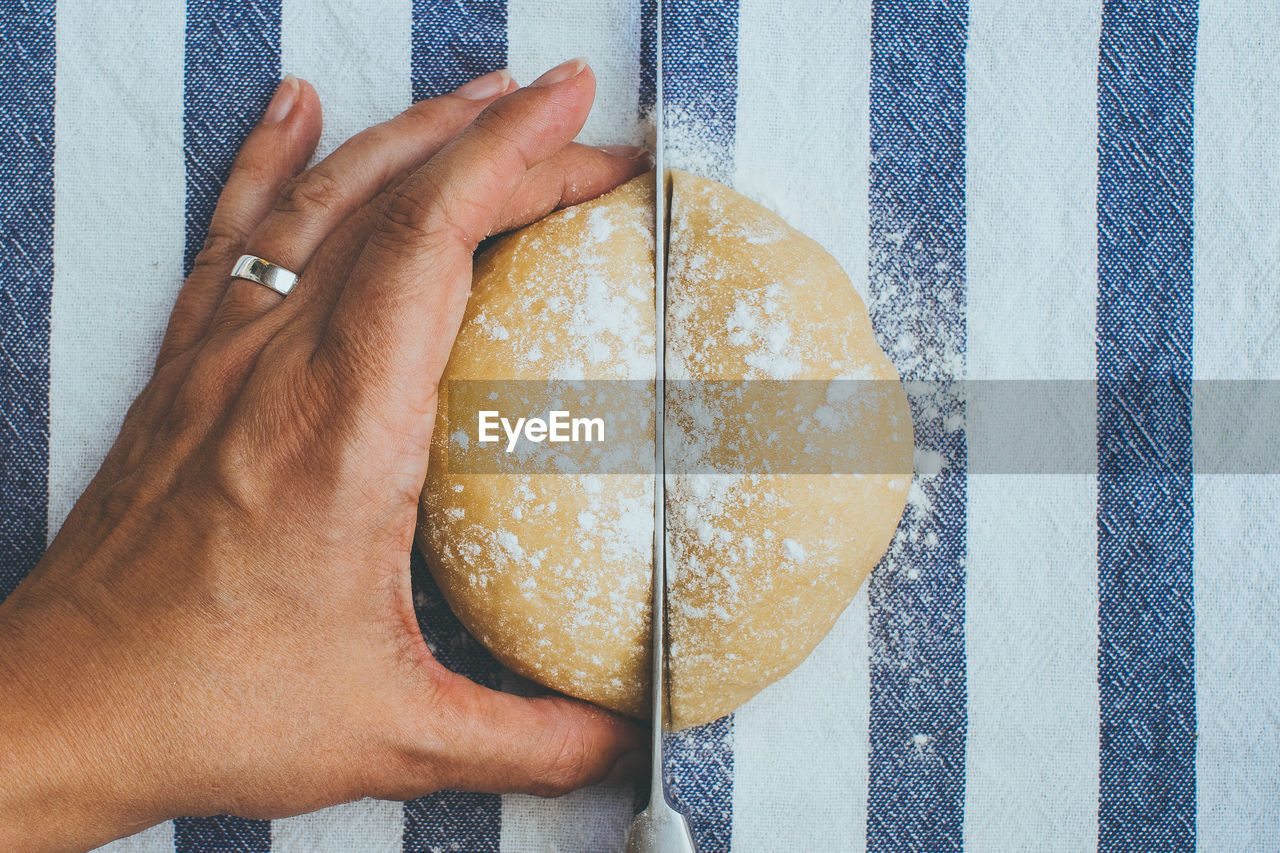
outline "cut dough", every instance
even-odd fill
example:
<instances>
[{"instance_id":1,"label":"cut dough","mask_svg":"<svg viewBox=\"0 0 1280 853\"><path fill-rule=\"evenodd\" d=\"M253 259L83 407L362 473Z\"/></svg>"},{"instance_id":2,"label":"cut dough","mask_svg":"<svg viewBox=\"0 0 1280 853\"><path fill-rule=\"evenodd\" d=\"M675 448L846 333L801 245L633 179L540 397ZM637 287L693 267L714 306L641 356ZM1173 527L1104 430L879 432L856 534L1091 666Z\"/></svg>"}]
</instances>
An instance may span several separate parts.
<instances>
[{"instance_id":1,"label":"cut dough","mask_svg":"<svg viewBox=\"0 0 1280 853\"><path fill-rule=\"evenodd\" d=\"M724 715L797 666L830 629L889 543L905 504L910 478L913 440L909 408L894 368L876 343L866 310L846 275L828 254L773 213L718 183L675 171L671 174L667 326L667 378L681 381L669 388L668 453L681 467L667 478L669 541L669 697L673 729L704 723ZM546 686L634 716L647 716L653 481L643 473L462 473L447 464L468 426L448 419L448 384L455 380L654 379L653 179L650 173L598 199L559 212L499 240L477 259L471 300L444 377L441 410L422 500L418 539L440 588L464 625L509 669ZM833 467L838 473L772 473L732 453L732 430L762 414L776 422L779 394L819 398L804 422L826 421L857 467ZM707 404L725 389L698 380L764 380L726 406L722 395L708 421ZM652 417L626 425L642 442L652 435ZM788 420L769 440L805 439Z\"/></svg>"}]
</instances>

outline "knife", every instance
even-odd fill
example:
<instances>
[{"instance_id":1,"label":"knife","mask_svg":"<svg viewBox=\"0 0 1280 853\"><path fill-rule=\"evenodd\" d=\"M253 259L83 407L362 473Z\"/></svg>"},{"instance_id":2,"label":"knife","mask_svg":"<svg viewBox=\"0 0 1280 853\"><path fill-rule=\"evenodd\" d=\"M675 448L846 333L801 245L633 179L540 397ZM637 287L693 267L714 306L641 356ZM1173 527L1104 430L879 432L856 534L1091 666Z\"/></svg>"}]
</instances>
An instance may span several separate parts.
<instances>
[{"instance_id":1,"label":"knife","mask_svg":"<svg viewBox=\"0 0 1280 853\"><path fill-rule=\"evenodd\" d=\"M631 828L626 847L627 853L696 853L696 847L686 816L671 805L666 796L663 768L663 738L666 707L665 637L666 569L665 460L664 431L665 411L666 229L666 178L664 132L665 119L663 73L663 0L656 0L655 35L655 105L656 127L655 154L655 341L656 357L655 390L655 437L654 546L652 566L652 605L651 628L652 658L652 764L650 796L647 808L637 816Z\"/></svg>"}]
</instances>

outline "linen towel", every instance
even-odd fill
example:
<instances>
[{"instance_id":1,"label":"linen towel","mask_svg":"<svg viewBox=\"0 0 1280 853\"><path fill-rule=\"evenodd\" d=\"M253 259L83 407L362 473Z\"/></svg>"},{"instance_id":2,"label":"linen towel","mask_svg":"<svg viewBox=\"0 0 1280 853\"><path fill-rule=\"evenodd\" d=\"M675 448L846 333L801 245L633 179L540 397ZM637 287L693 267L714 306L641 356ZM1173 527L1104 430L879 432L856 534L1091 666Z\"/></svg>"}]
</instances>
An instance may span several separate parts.
<instances>
[{"instance_id":1,"label":"linen towel","mask_svg":"<svg viewBox=\"0 0 1280 853\"><path fill-rule=\"evenodd\" d=\"M705 851L1239 851L1280 849L1280 471L1274 454L1233 466L1203 464L1197 448L1223 425L1204 383L1280 379L1280 17L1269 3L1117 0L667 0L665 44L670 163L719 179L775 208L839 259L869 307L879 340L916 392L917 472L908 509L890 552L829 636L801 667L727 719L673 738L668 774ZM173 297L201 239L231 158L284 72L311 80L326 109L320 156L356 131L488 70L509 65L521 83L572 55L590 58L600 86L583 142L643 144L652 138L654 0L124 0L0 0L0 502L0 596L31 569L107 450L127 405L145 383ZM107 846L112 853L344 851L620 851L639 792L599 786L556 800L443 792L406 804L365 801L285 820L180 819ZM1019 432L954 391L964 383L1018 381L1049 391L1086 387L1066 419L1080 426L1075 462L1050 470L1023 470L1005 461L1002 438ZM443 662L493 686L510 680L451 617L418 564L420 616Z\"/></svg>"}]
</instances>

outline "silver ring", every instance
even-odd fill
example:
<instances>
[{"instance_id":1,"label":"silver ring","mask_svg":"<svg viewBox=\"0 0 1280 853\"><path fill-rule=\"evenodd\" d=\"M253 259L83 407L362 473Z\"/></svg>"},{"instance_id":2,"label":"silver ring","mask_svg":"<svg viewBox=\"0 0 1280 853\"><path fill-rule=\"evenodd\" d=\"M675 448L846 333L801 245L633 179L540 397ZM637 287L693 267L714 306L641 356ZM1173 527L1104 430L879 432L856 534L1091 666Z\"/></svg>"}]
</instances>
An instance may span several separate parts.
<instances>
[{"instance_id":1,"label":"silver ring","mask_svg":"<svg viewBox=\"0 0 1280 853\"><path fill-rule=\"evenodd\" d=\"M255 256L245 254L238 259L232 269L231 276L256 282L284 296L288 295L298 278L296 274L282 267Z\"/></svg>"}]
</instances>

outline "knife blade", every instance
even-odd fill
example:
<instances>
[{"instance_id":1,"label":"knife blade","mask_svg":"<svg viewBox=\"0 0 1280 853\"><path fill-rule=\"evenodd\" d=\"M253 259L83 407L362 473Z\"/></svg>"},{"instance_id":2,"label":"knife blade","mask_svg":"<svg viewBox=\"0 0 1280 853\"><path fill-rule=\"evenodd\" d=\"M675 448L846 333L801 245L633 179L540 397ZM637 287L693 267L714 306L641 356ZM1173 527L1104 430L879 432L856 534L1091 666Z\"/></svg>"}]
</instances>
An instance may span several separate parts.
<instances>
[{"instance_id":1,"label":"knife blade","mask_svg":"<svg viewBox=\"0 0 1280 853\"><path fill-rule=\"evenodd\" d=\"M649 805L636 818L628 838L626 853L696 853L696 847L686 816L672 806L666 796L663 769L663 735L665 728L667 687L665 657L666 543L664 426L665 422L666 240L665 106L663 72L663 0L656 0L655 29L655 265L655 391L654 546L652 566L652 604L651 627L652 668L652 767Z\"/></svg>"}]
</instances>

